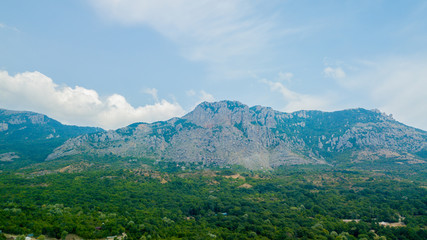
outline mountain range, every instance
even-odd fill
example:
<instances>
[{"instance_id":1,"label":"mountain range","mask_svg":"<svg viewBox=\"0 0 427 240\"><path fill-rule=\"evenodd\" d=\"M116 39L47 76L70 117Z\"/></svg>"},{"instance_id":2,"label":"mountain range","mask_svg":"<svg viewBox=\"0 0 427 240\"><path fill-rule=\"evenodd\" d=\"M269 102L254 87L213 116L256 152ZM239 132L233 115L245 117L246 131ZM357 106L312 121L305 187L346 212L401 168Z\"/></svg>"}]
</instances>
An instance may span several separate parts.
<instances>
[{"instance_id":1,"label":"mountain range","mask_svg":"<svg viewBox=\"0 0 427 240\"><path fill-rule=\"evenodd\" d=\"M117 130L101 131L94 129L87 133L71 138L48 155L47 160L52 160L69 156L87 154L101 157L107 155L138 158L147 157L159 162L165 161L195 163L208 166L240 165L250 169L269 169L284 165L307 164L324 164L335 165L367 163L423 164L427 162L427 132L404 125L378 110L352 109L333 112L309 111L299 111L291 113L278 112L268 107L257 106L251 107L236 101L222 101L213 103L203 102L183 117L152 123L135 123Z\"/></svg>"}]
</instances>

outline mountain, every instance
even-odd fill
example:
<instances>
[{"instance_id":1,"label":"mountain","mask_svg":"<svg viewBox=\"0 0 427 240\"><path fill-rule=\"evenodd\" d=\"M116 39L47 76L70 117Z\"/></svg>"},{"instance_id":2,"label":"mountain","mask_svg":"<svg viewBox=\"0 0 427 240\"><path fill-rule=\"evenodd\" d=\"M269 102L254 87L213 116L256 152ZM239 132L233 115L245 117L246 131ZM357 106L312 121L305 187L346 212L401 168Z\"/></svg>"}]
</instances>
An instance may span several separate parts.
<instances>
[{"instance_id":1,"label":"mountain","mask_svg":"<svg viewBox=\"0 0 427 240\"><path fill-rule=\"evenodd\" d=\"M24 159L34 161L43 161L49 153L69 139L82 134L87 134L104 131L101 128L83 127L64 125L59 122L44 115L36 113L24 111L15 111L0 109L0 163L6 163Z\"/></svg>"},{"instance_id":2,"label":"mountain","mask_svg":"<svg viewBox=\"0 0 427 240\"><path fill-rule=\"evenodd\" d=\"M212 103L204 102L197 106L193 111L182 117L154 123L135 123L118 130L86 134L70 139L48 156L49 160L71 155L86 154L93 154L101 156L110 154L127 157L151 157L159 161L192 162L207 165L241 165L249 169L273 168L281 165L298 164L327 164L336 165L386 161L400 164L425 163L427 159L427 132L407 126L396 121L391 117L377 110L353 109L334 112L302 111L287 113L276 111L268 107L257 106L251 107L235 101L222 101Z\"/></svg>"}]
</instances>

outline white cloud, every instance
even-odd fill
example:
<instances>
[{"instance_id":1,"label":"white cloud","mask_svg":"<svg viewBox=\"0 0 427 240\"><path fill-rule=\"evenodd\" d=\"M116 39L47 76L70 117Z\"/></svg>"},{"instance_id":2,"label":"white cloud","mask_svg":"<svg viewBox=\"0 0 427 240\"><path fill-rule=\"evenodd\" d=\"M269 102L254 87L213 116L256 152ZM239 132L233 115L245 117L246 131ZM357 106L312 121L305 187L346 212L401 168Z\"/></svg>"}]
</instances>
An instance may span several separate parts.
<instances>
[{"instance_id":1,"label":"white cloud","mask_svg":"<svg viewBox=\"0 0 427 240\"><path fill-rule=\"evenodd\" d=\"M196 94L196 93L193 89L189 89L191 90L186 91L186 95L190 97L197 95Z\"/></svg>"},{"instance_id":2,"label":"white cloud","mask_svg":"<svg viewBox=\"0 0 427 240\"><path fill-rule=\"evenodd\" d=\"M365 61L357 68L361 69L358 73L347 77L348 79L342 86L346 87L354 91L366 92L372 103L383 111L390 113L398 120L410 125L427 130L427 59L413 58L389 58L375 61Z\"/></svg>"},{"instance_id":3,"label":"white cloud","mask_svg":"<svg viewBox=\"0 0 427 240\"><path fill-rule=\"evenodd\" d=\"M291 79L292 79L294 75L292 73L288 72L282 73L284 72L279 72L279 74L278 75L280 80L285 81L291 81Z\"/></svg>"},{"instance_id":4,"label":"white cloud","mask_svg":"<svg viewBox=\"0 0 427 240\"><path fill-rule=\"evenodd\" d=\"M326 67L323 72L326 77L330 77L334 79L342 79L346 77L346 74L343 69L339 67L335 68L330 67Z\"/></svg>"},{"instance_id":5,"label":"white cloud","mask_svg":"<svg viewBox=\"0 0 427 240\"><path fill-rule=\"evenodd\" d=\"M201 90L197 92L195 90L191 89L191 90L186 91L186 95L190 97L197 98L196 102L192 107L191 105L191 110L192 110L199 104L206 101L207 102L214 102L215 100L214 96L211 94L203 90Z\"/></svg>"},{"instance_id":6,"label":"white cloud","mask_svg":"<svg viewBox=\"0 0 427 240\"><path fill-rule=\"evenodd\" d=\"M200 102L207 101L207 102L211 102L215 101L215 99L212 94L210 94L206 92L203 90L201 90L200 93L201 93Z\"/></svg>"},{"instance_id":7,"label":"white cloud","mask_svg":"<svg viewBox=\"0 0 427 240\"><path fill-rule=\"evenodd\" d=\"M19 29L16 28L16 27L5 25L7 24L1 23L0 24L0 29L4 29L11 30L16 32L20 32Z\"/></svg>"},{"instance_id":8,"label":"white cloud","mask_svg":"<svg viewBox=\"0 0 427 240\"><path fill-rule=\"evenodd\" d=\"M206 0L195 1L191 0L160 0L156 1L140 0L90 0L101 16L129 25L142 25L150 27L178 44L184 56L191 60L211 63L210 68L222 70L225 76L243 72L247 73L247 63L251 60L259 64L259 58L255 59L255 53L265 53L273 34L274 22L271 16L264 16L260 14L255 3L241 0L228 1Z\"/></svg>"},{"instance_id":9,"label":"white cloud","mask_svg":"<svg viewBox=\"0 0 427 240\"><path fill-rule=\"evenodd\" d=\"M151 95L156 102L158 102L159 101L158 96L158 90L155 88L147 88L142 91L145 93Z\"/></svg>"},{"instance_id":10,"label":"white cloud","mask_svg":"<svg viewBox=\"0 0 427 240\"><path fill-rule=\"evenodd\" d=\"M72 124L95 126L100 126L104 128L111 129L122 127L129 124L142 121L149 122L168 119L172 117L183 115L184 111L178 103L172 103L165 100L157 101L156 104L137 107L131 106L122 95L114 94L104 99L100 97L96 91L77 86L73 88L66 86L59 86L53 82L50 78L38 72L26 72L11 76L5 71L0 71L0 104L2 108L17 109L24 109L43 113L65 123ZM157 96L157 91L151 91L153 95Z\"/></svg>"},{"instance_id":11,"label":"white cloud","mask_svg":"<svg viewBox=\"0 0 427 240\"><path fill-rule=\"evenodd\" d=\"M304 94L298 93L293 91L289 89L280 82L275 82L264 79L260 81L268 85L271 91L280 93L286 101L286 104L283 111L288 112L292 112L300 110L327 110L330 106L330 101L327 97L323 97Z\"/></svg>"}]
</instances>

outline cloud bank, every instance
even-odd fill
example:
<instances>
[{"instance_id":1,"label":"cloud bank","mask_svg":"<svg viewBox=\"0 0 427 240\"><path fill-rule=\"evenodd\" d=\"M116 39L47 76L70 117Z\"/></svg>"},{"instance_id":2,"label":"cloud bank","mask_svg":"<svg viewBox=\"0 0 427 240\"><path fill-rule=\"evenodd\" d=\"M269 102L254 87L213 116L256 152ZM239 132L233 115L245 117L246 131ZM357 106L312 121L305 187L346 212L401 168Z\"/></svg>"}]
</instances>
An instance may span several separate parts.
<instances>
[{"instance_id":1,"label":"cloud bank","mask_svg":"<svg viewBox=\"0 0 427 240\"><path fill-rule=\"evenodd\" d=\"M64 123L71 124L94 126L99 126L108 129L113 129L125 126L135 122L150 122L169 119L169 118L183 115L185 112L179 104L170 102L163 99L157 100L155 104L135 107L129 104L123 96L116 94L102 98L96 91L77 86L73 88L66 86L60 86L53 82L53 80L39 72L27 72L21 73L11 76L5 71L0 71L0 107L11 109L29 110L43 113ZM157 90L150 89L150 93L157 98Z\"/></svg>"}]
</instances>

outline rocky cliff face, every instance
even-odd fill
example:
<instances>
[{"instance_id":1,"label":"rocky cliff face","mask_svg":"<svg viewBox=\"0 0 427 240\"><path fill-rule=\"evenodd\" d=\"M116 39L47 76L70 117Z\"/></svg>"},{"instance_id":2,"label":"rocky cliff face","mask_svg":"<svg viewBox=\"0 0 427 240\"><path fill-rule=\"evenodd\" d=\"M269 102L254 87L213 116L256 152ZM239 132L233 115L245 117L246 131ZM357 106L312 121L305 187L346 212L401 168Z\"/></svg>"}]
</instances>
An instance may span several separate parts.
<instances>
[{"instance_id":1,"label":"rocky cliff face","mask_svg":"<svg viewBox=\"0 0 427 240\"><path fill-rule=\"evenodd\" d=\"M0 109L0 154L6 153L1 159L6 159L5 156L14 156L14 158L7 158L10 159L19 158L25 156L29 159L42 160L57 147L70 138L78 136L82 134L98 132L103 130L99 128L87 127L81 127L64 125L59 122L41 114L24 111L15 111Z\"/></svg>"},{"instance_id":2,"label":"rocky cliff face","mask_svg":"<svg viewBox=\"0 0 427 240\"><path fill-rule=\"evenodd\" d=\"M409 161L424 162L424 158L415 155L427 149L427 132L406 126L379 112L362 109L354 109L335 112L305 111L290 113L279 112L262 106L249 107L238 102L230 101L222 101L213 103L202 103L193 111L181 118L175 118L168 121L150 124L144 123L136 123L118 130L84 135L69 140L49 155L48 159L83 153L100 154L112 154L138 157L149 156L162 161L193 162L202 162L207 165L239 164L252 169L269 168L281 165L314 163L321 164L333 163L337 156L345 153L349 161L373 160L383 158L391 158Z\"/></svg>"}]
</instances>

